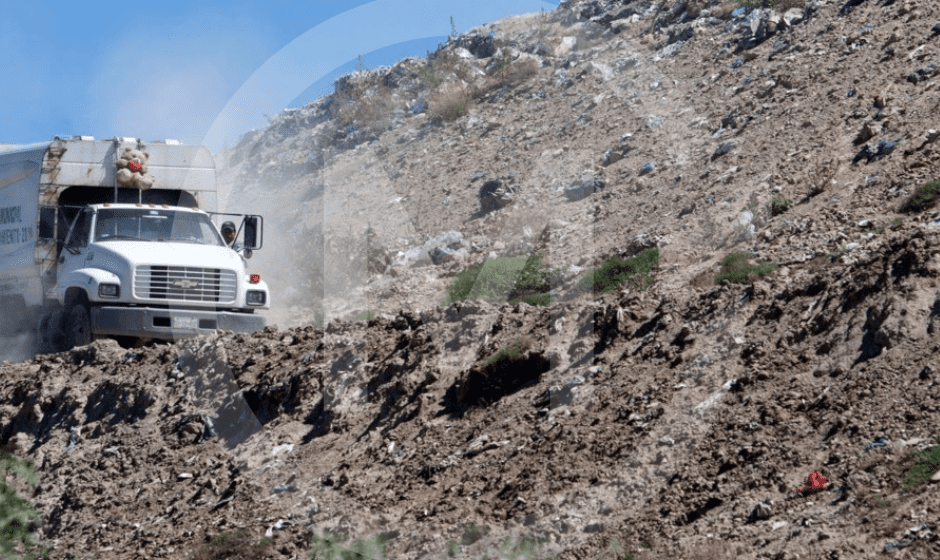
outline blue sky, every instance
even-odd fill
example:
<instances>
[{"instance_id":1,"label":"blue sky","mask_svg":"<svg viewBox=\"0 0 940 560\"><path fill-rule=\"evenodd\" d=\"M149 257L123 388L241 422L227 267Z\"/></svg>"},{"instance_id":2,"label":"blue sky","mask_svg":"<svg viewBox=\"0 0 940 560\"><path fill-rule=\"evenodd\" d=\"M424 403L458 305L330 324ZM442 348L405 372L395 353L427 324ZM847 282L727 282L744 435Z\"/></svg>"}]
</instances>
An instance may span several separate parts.
<instances>
[{"instance_id":1,"label":"blue sky","mask_svg":"<svg viewBox=\"0 0 940 560\"><path fill-rule=\"evenodd\" d=\"M234 143L242 133L266 125L265 114L273 116L287 107L297 107L331 92L334 79L356 67L357 55L362 55L367 68L391 63L407 56L423 56L449 35L452 16L458 32L512 15L554 9L558 0L372 0L261 1L147 2L19 2L0 0L0 139L0 143L18 144L49 140L54 135L88 134L98 138L129 136L150 140L169 138L208 145L213 151Z\"/></svg>"}]
</instances>

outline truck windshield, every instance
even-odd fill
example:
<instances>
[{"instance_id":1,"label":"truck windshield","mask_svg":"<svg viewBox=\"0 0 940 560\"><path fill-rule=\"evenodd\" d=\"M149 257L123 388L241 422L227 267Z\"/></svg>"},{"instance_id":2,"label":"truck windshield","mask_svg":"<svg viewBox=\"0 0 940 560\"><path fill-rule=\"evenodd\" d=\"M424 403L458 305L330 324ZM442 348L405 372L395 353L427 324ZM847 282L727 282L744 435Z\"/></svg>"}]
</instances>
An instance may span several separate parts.
<instances>
[{"instance_id":1,"label":"truck windshield","mask_svg":"<svg viewBox=\"0 0 940 560\"><path fill-rule=\"evenodd\" d=\"M124 240L168 242L180 242L219 246L223 246L222 241L208 217L202 214L169 210L143 209L105 209L98 210L94 237L95 241Z\"/></svg>"}]
</instances>

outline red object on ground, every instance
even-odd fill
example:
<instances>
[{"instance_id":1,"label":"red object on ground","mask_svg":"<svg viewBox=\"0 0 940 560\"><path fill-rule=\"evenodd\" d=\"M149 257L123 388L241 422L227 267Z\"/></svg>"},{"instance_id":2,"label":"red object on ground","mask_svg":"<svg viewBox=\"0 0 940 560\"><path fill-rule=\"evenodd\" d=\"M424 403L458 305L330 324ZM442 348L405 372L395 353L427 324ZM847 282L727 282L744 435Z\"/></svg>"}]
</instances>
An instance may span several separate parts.
<instances>
[{"instance_id":1,"label":"red object on ground","mask_svg":"<svg viewBox=\"0 0 940 560\"><path fill-rule=\"evenodd\" d=\"M128 168L132 171L135 172L140 172L142 169L142 165L134 161L130 161L128 164Z\"/></svg>"},{"instance_id":2,"label":"red object on ground","mask_svg":"<svg viewBox=\"0 0 940 560\"><path fill-rule=\"evenodd\" d=\"M807 491L813 491L821 489L826 483L826 478L815 470L813 473L809 475L811 486L801 488L796 491L797 493Z\"/></svg>"}]
</instances>

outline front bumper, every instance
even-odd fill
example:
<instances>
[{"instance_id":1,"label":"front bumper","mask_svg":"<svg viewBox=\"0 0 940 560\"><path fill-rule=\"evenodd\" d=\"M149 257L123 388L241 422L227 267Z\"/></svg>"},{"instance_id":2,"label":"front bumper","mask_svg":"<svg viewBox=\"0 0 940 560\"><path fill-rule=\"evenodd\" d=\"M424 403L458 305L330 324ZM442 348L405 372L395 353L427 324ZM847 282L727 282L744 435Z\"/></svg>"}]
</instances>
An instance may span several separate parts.
<instances>
[{"instance_id":1,"label":"front bumper","mask_svg":"<svg viewBox=\"0 0 940 560\"><path fill-rule=\"evenodd\" d=\"M217 330L225 330L250 333L262 330L265 326L264 317L254 314L210 311L142 308L138 307L104 307L92 307L91 314L92 329L95 335L114 336L128 336L167 340L171 340L211 333Z\"/></svg>"}]
</instances>

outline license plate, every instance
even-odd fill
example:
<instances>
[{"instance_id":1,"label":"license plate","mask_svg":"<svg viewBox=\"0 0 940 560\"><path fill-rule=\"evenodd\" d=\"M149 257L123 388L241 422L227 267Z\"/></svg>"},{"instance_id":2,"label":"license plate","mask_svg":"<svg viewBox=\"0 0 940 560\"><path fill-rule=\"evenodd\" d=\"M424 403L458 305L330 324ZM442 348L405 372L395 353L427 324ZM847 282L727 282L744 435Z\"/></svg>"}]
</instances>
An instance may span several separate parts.
<instances>
[{"instance_id":1,"label":"license plate","mask_svg":"<svg viewBox=\"0 0 940 560\"><path fill-rule=\"evenodd\" d=\"M176 329L198 329L198 319L190 317L173 317L172 326Z\"/></svg>"}]
</instances>

